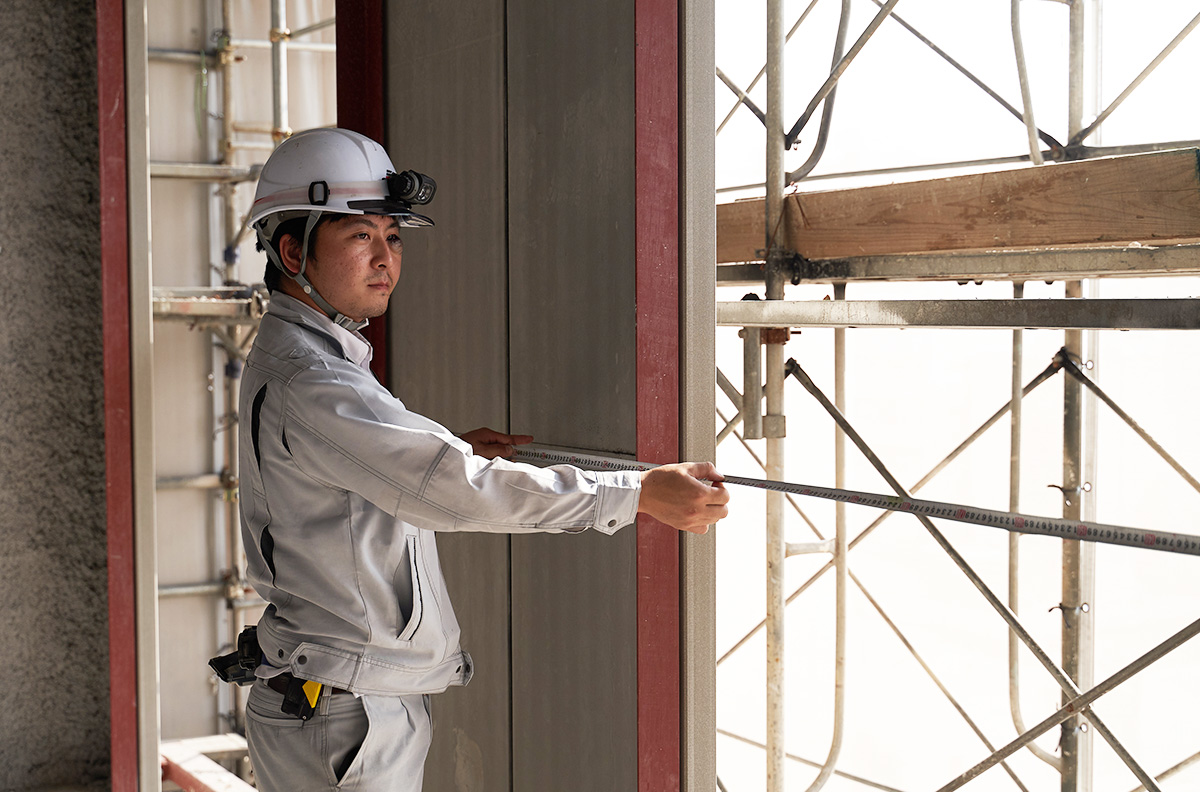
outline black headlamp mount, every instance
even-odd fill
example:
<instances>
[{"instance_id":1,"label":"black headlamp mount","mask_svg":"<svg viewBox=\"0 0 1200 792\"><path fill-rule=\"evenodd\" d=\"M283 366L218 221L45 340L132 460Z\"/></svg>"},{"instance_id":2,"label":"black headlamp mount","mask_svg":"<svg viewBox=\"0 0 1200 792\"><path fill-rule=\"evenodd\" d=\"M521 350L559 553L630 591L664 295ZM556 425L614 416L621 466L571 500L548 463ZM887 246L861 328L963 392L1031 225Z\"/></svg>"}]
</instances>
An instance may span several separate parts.
<instances>
[{"instance_id":1,"label":"black headlamp mount","mask_svg":"<svg viewBox=\"0 0 1200 792\"><path fill-rule=\"evenodd\" d=\"M407 170L400 173L388 172L385 178L389 199L412 204L424 205L429 203L433 198L436 191L436 182L430 177L412 170Z\"/></svg>"}]
</instances>

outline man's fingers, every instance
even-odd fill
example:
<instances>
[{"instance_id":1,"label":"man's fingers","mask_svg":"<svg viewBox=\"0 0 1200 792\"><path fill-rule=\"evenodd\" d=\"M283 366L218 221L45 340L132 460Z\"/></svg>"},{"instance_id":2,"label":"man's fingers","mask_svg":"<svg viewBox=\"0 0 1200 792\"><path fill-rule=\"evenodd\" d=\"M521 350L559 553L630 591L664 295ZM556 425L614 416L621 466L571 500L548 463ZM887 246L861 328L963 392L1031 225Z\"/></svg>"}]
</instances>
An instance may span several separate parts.
<instances>
[{"instance_id":1,"label":"man's fingers","mask_svg":"<svg viewBox=\"0 0 1200 792\"><path fill-rule=\"evenodd\" d=\"M712 463L705 462L703 463L689 463L684 466L687 473L697 479L714 483L718 483L724 480L724 477L720 474Z\"/></svg>"},{"instance_id":2,"label":"man's fingers","mask_svg":"<svg viewBox=\"0 0 1200 792\"><path fill-rule=\"evenodd\" d=\"M723 478L711 463L683 463L651 469L642 474L642 496L638 509L666 524L681 530L696 533L705 533L709 525L717 522L728 514L729 493L722 483Z\"/></svg>"}]
</instances>

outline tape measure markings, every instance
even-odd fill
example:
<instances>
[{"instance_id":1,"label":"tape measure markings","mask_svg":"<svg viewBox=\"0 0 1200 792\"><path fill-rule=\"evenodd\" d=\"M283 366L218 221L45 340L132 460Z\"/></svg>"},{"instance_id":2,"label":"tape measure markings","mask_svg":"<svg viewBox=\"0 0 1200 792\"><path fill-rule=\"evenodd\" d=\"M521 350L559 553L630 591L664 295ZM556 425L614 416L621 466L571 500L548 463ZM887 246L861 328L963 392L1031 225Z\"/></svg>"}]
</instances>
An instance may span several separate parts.
<instances>
[{"instance_id":1,"label":"tape measure markings","mask_svg":"<svg viewBox=\"0 0 1200 792\"><path fill-rule=\"evenodd\" d=\"M1089 523L991 510L964 505L872 493L735 476L724 476L725 483L760 489L844 502L887 510L905 512L1024 533L1151 549L1176 553L1200 555L1200 536L1098 523ZM623 470L648 470L657 466L647 463L606 456L532 448L517 448L511 458L516 461L567 464L582 468L606 471Z\"/></svg>"}]
</instances>

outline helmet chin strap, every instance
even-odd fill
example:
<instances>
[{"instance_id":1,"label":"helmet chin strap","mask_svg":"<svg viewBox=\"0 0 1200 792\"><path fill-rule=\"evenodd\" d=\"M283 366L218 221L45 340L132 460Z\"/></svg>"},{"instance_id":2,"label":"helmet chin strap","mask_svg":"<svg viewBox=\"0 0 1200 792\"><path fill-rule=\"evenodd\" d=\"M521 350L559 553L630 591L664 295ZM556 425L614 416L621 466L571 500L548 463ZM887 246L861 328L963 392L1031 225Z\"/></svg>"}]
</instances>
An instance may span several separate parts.
<instances>
[{"instance_id":1,"label":"helmet chin strap","mask_svg":"<svg viewBox=\"0 0 1200 792\"><path fill-rule=\"evenodd\" d=\"M368 325L366 320L358 321L344 315L325 300L305 276L309 243L312 230L318 221L321 213L315 211L310 213L306 223L303 237L301 262L299 272L291 273L283 264L277 252L265 237L261 229L256 229L263 247L272 263L286 275L298 284L305 294L309 296L322 312L326 314L334 323L350 331L356 331Z\"/></svg>"}]
</instances>

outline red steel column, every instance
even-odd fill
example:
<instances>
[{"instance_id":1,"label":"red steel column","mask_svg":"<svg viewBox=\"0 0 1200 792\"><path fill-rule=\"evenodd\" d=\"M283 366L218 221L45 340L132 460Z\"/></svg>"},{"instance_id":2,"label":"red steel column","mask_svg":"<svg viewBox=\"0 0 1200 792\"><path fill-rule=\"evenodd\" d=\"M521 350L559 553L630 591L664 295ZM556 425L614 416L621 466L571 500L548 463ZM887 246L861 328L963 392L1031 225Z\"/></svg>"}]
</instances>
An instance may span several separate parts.
<instances>
[{"instance_id":1,"label":"red steel column","mask_svg":"<svg viewBox=\"0 0 1200 792\"><path fill-rule=\"evenodd\" d=\"M336 20L337 122L339 127L350 129L382 143L384 135L384 98L383 83L384 21L382 0L337 0L335 7ZM386 385L388 318L386 314L371 321L363 333L374 349L371 367L379 380Z\"/></svg>"},{"instance_id":2,"label":"red steel column","mask_svg":"<svg viewBox=\"0 0 1200 792\"><path fill-rule=\"evenodd\" d=\"M637 425L637 458L646 462L678 461L680 401L679 320L679 139L678 0L635 0L635 114ZM643 516L638 525L637 571L638 711L638 792L679 790L681 782L680 639L680 599L679 536L674 530Z\"/></svg>"},{"instance_id":3,"label":"red steel column","mask_svg":"<svg viewBox=\"0 0 1200 792\"><path fill-rule=\"evenodd\" d=\"M102 329L103 335L107 545L108 569L110 715L111 743L111 789L117 792L132 792L137 789L138 774L133 494L131 356L128 247L124 0L96 0L100 213Z\"/></svg>"}]
</instances>

